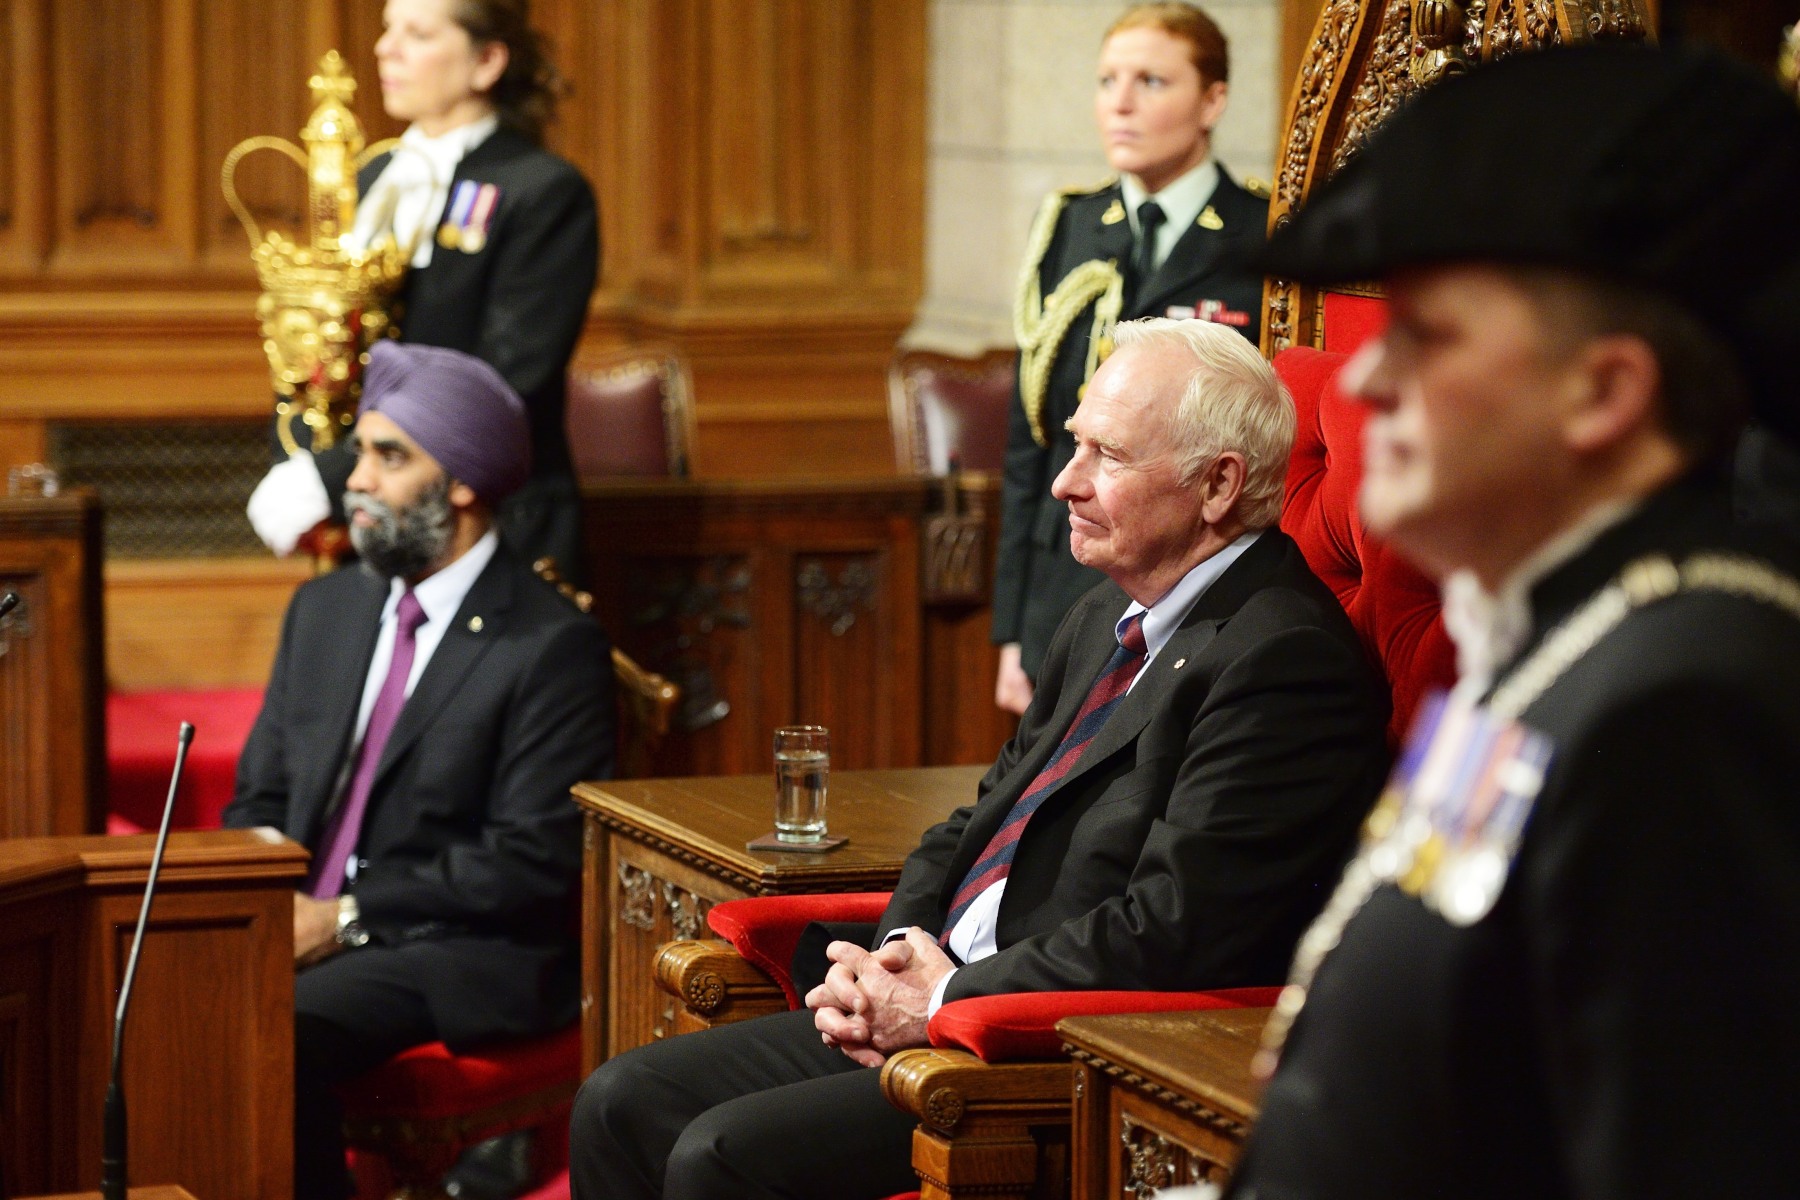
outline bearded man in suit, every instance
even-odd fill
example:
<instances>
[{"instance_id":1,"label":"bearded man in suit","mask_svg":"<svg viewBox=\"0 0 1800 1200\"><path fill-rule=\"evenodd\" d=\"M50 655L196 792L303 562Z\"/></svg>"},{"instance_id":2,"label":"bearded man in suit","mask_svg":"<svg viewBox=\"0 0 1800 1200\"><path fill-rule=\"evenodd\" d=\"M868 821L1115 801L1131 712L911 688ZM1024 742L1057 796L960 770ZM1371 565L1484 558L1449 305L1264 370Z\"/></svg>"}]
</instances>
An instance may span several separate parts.
<instances>
[{"instance_id":1,"label":"bearded man in suit","mask_svg":"<svg viewBox=\"0 0 1800 1200\"><path fill-rule=\"evenodd\" d=\"M577 1197L882 1196L911 1187L909 1120L882 1099L876 1066L898 1049L926 1044L926 1020L942 1003L981 995L1064 989L1192 989L1266 984L1280 979L1294 942L1336 871L1384 770L1387 700L1336 598L1312 575L1295 544L1275 527L1294 426L1293 405L1256 349L1226 325L1160 319L1126 324L1069 427L1078 449L1055 483L1075 555L1109 577L1074 607L1051 644L1037 696L970 804L927 833L907 864L870 949L846 940L830 945L830 970L802 1010L656 1043L609 1061L584 1085L573 1120L572 1176Z\"/></svg>"},{"instance_id":2,"label":"bearded man in suit","mask_svg":"<svg viewBox=\"0 0 1800 1200\"><path fill-rule=\"evenodd\" d=\"M581 852L579 818L568 792L576 781L610 774L613 744L610 650L599 627L499 543L492 510L529 477L531 446L524 403L492 366L459 351L383 341L370 354L345 503L362 567L342 569L302 585L290 605L264 705L242 754L227 827L272 826L313 851L313 872L295 901L296 1057L295 1193L299 1200L347 1195L340 1109L332 1088L412 1045L441 1040L456 1048L492 1039L546 1033L574 1020L579 965L571 921Z\"/></svg>"}]
</instances>

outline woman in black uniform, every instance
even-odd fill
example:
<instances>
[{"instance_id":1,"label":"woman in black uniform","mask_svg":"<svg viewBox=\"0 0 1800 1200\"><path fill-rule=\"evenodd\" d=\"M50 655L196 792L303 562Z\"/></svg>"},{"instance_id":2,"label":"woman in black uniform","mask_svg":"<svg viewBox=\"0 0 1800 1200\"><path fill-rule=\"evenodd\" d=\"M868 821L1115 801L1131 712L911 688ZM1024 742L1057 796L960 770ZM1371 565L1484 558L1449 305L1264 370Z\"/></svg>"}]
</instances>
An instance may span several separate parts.
<instances>
[{"instance_id":1,"label":"woman in black uniform","mask_svg":"<svg viewBox=\"0 0 1800 1200\"><path fill-rule=\"evenodd\" d=\"M1104 351L1102 332L1115 321L1147 316L1206 319L1234 326L1254 342L1258 339L1262 279L1236 265L1263 240L1268 200L1237 185L1211 156L1211 131L1227 105L1228 51L1222 32L1208 15L1185 2L1136 4L1114 21L1101 47L1094 111L1109 164L1119 174L1096 188L1066 189L1047 197L1034 224L1013 316L1020 352L1004 474L1002 529L996 573L992 637L1002 648L995 702L1015 714L1025 711L1043 652L1070 606L1105 577L1072 558L1065 506L1050 497L1051 483L1074 454L1073 438L1063 429Z\"/></svg>"},{"instance_id":2,"label":"woman in black uniform","mask_svg":"<svg viewBox=\"0 0 1800 1200\"><path fill-rule=\"evenodd\" d=\"M528 19L528 0L387 0L376 54L384 108L391 117L409 122L400 150L372 160L358 176L362 202L348 245L360 249L391 228L399 244L416 248L392 312L401 340L463 350L490 362L525 399L531 422L534 464L531 480L497 512L502 538L528 560L552 555L566 577L578 577L581 554L579 504L564 426L566 370L582 330L599 265L598 211L592 189L574 166L539 145L561 83ZM251 499L251 518L263 540L283 554L320 521L341 516L341 495L353 460L341 446L315 456L303 453L276 465ZM305 448L308 431L299 426L294 437Z\"/></svg>"}]
</instances>

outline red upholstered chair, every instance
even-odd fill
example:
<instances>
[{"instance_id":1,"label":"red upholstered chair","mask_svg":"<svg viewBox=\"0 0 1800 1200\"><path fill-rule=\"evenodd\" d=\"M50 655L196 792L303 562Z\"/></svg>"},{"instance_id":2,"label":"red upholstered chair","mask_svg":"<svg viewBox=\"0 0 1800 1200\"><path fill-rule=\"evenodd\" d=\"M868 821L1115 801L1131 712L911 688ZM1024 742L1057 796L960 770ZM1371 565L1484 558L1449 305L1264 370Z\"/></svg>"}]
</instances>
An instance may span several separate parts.
<instances>
[{"instance_id":1,"label":"red upholstered chair","mask_svg":"<svg viewBox=\"0 0 1800 1200\"><path fill-rule=\"evenodd\" d=\"M569 373L565 424L577 478L620 476L683 477L688 476L695 429L692 379L685 360L672 349L642 347L629 349Z\"/></svg>"},{"instance_id":2,"label":"red upholstered chair","mask_svg":"<svg viewBox=\"0 0 1800 1200\"><path fill-rule=\"evenodd\" d=\"M983 998L944 1005L929 1026L932 1049L900 1052L883 1069L882 1086L890 1101L921 1118L912 1151L927 1200L964 1194L1056 1195L1066 1183L1066 1163L1057 1156L1068 1136L1070 1069L1065 1061L1049 1061L1060 1048L1053 1022L1076 1014L1271 1005L1278 988L1208 993L1047 993ZM1283 528L1300 543L1315 571L1333 587L1393 689L1398 731L1424 691L1453 681L1453 655L1438 618L1435 588L1363 530L1353 502L1360 471L1362 410L1334 388L1345 354L1298 348L1278 356L1275 369L1294 395L1300 424L1289 474ZM658 982L689 1005L691 1028L798 1004L787 968L800 931L808 920L871 920L886 897L860 894L735 901L715 906L708 919L725 942L670 943L658 954ZM1379 305L1355 310L1363 337L1379 327ZM761 981L733 992L749 970Z\"/></svg>"},{"instance_id":3,"label":"red upholstered chair","mask_svg":"<svg viewBox=\"0 0 1800 1200\"><path fill-rule=\"evenodd\" d=\"M996 355L977 360L959 359L924 351L904 349L897 351L889 371L889 411L897 468L902 474L949 475L952 462L965 471L999 471L1003 466L1014 371L1012 356Z\"/></svg>"},{"instance_id":4,"label":"red upholstered chair","mask_svg":"<svg viewBox=\"0 0 1800 1200\"><path fill-rule=\"evenodd\" d=\"M437 1184L464 1149L485 1139L526 1127L565 1129L569 1108L579 1083L580 1031L578 1024L548 1036L455 1055L439 1042L408 1050L348 1084L343 1090L346 1141L354 1151L375 1153L384 1159L392 1177L394 1198L438 1196Z\"/></svg>"}]
</instances>

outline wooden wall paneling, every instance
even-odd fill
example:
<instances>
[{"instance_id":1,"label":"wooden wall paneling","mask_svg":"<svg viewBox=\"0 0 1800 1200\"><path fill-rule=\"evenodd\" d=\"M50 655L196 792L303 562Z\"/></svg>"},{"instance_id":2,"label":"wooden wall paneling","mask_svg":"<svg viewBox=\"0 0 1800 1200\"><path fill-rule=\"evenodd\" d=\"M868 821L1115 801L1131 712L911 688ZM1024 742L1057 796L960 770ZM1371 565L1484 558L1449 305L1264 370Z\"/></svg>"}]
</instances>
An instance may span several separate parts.
<instances>
[{"instance_id":1,"label":"wooden wall paneling","mask_svg":"<svg viewBox=\"0 0 1800 1200\"><path fill-rule=\"evenodd\" d=\"M101 831L105 812L104 683L102 653L102 598L100 590L101 517L94 495L79 491L52 499L0 499L0 587L18 591L24 602L9 618L4 654L0 654L0 748L0 837L71 835Z\"/></svg>"},{"instance_id":2,"label":"wooden wall paneling","mask_svg":"<svg viewBox=\"0 0 1800 1200\"><path fill-rule=\"evenodd\" d=\"M197 86L205 101L198 108L196 186L201 259L209 268L248 284L251 279L248 237L226 203L218 176L229 150L248 137L274 134L295 141L313 106L306 82L319 62L308 35L308 0L210 0L198 33ZM248 155L236 169L235 188L253 216L266 229L301 230L307 191L304 172L282 154L264 150ZM359 90L374 82L358 76Z\"/></svg>"},{"instance_id":3,"label":"wooden wall paneling","mask_svg":"<svg viewBox=\"0 0 1800 1200\"><path fill-rule=\"evenodd\" d=\"M53 77L57 218L51 266L55 275L79 278L178 274L193 263L196 149L193 140L195 21L193 0L73 0L53 6Z\"/></svg>"},{"instance_id":4,"label":"wooden wall paneling","mask_svg":"<svg viewBox=\"0 0 1800 1200\"><path fill-rule=\"evenodd\" d=\"M160 689L261 688L267 681L279 639L281 622L294 589L315 573L307 559L235 558L198 561L116 560L105 568L107 677L111 687L122 692Z\"/></svg>"},{"instance_id":5,"label":"wooden wall paneling","mask_svg":"<svg viewBox=\"0 0 1800 1200\"><path fill-rule=\"evenodd\" d=\"M0 8L0 70L6 73L0 85L0 278L37 273L48 244L47 220L50 176L45 120L49 82L46 44L49 0L17 0Z\"/></svg>"}]
</instances>

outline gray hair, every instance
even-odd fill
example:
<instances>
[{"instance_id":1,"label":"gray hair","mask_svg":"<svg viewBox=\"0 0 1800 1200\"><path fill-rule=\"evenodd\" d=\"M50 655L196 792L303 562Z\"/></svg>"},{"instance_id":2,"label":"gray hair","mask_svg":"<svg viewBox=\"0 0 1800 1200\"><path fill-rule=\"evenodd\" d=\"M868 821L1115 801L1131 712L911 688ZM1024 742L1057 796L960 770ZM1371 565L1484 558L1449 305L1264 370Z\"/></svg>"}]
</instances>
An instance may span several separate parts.
<instances>
[{"instance_id":1,"label":"gray hair","mask_svg":"<svg viewBox=\"0 0 1800 1200\"><path fill-rule=\"evenodd\" d=\"M1112 333L1115 348L1160 344L1186 349L1198 362L1183 386L1171 426L1183 484L1192 482L1204 468L1225 451L1236 451L1244 455L1248 469L1236 511L1248 529L1262 529L1279 521L1297 419L1292 398L1258 350L1232 327L1207 321L1147 318L1117 324Z\"/></svg>"}]
</instances>

